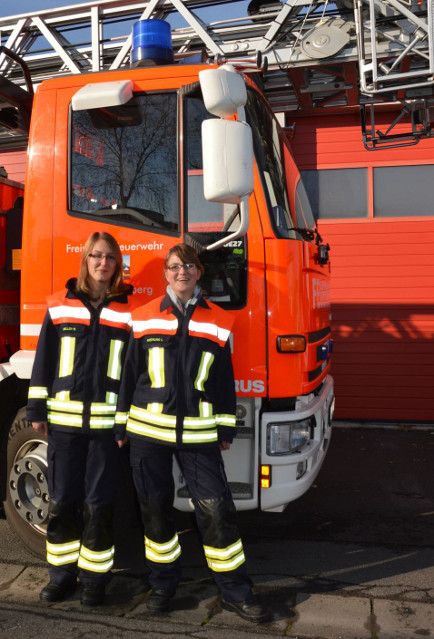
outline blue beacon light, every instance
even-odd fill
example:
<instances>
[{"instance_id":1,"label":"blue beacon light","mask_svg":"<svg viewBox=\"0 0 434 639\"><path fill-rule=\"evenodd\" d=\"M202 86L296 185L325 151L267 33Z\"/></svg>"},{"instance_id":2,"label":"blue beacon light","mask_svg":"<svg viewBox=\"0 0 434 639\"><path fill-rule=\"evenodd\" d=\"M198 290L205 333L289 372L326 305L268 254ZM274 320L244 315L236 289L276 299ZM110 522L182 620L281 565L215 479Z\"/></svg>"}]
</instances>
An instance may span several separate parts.
<instances>
[{"instance_id":1,"label":"blue beacon light","mask_svg":"<svg viewBox=\"0 0 434 639\"><path fill-rule=\"evenodd\" d=\"M171 32L170 24L164 20L154 19L147 19L136 22L133 26L131 60L131 67L172 64L174 60L172 45Z\"/></svg>"}]
</instances>

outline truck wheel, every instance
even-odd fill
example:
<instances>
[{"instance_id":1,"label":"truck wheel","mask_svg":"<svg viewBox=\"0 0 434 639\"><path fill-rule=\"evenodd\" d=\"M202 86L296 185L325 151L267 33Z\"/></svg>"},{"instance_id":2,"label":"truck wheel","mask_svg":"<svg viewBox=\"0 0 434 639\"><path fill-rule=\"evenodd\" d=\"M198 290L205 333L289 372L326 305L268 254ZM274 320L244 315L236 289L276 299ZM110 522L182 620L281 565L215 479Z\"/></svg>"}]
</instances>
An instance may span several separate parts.
<instances>
[{"instance_id":1,"label":"truck wheel","mask_svg":"<svg viewBox=\"0 0 434 639\"><path fill-rule=\"evenodd\" d=\"M10 427L8 438L7 454L6 497L4 508L8 522L31 552L41 557L45 557L45 546L46 524L48 513L49 496L47 481L47 437L35 432L26 418L26 408L21 408L18 412Z\"/></svg>"}]
</instances>

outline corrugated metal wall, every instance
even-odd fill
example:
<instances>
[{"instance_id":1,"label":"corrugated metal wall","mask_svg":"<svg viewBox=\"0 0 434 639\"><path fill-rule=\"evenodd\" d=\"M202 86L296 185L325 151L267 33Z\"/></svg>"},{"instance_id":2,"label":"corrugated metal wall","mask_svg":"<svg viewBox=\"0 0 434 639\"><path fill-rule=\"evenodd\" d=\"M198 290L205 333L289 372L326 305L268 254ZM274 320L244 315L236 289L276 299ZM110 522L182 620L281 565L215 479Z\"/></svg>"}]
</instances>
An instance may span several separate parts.
<instances>
[{"instance_id":1,"label":"corrugated metal wall","mask_svg":"<svg viewBox=\"0 0 434 639\"><path fill-rule=\"evenodd\" d=\"M319 232L331 246L332 286L332 328L335 345L332 370L336 385L336 418L353 420L434 421L434 198L426 197L431 185L425 181L415 188L413 172L409 178L406 169L401 169L396 189L409 189L414 206L408 207L408 215L375 217L374 194L375 168L380 167L396 167L410 164L434 165L434 140L427 139L414 146L395 149L368 151L363 146L360 125L357 116L298 119L293 147L300 170L367 167L366 217L350 219L319 219ZM392 199L395 193L390 186L385 199ZM425 192L422 205L417 194ZM378 199L386 196L377 189ZM434 167L432 183L434 187Z\"/></svg>"},{"instance_id":2,"label":"corrugated metal wall","mask_svg":"<svg viewBox=\"0 0 434 639\"><path fill-rule=\"evenodd\" d=\"M4 151L0 153L0 167L4 167L8 174L8 179L18 182L24 183L25 178L25 174L27 154L27 150L25 149L19 149L8 151Z\"/></svg>"}]
</instances>

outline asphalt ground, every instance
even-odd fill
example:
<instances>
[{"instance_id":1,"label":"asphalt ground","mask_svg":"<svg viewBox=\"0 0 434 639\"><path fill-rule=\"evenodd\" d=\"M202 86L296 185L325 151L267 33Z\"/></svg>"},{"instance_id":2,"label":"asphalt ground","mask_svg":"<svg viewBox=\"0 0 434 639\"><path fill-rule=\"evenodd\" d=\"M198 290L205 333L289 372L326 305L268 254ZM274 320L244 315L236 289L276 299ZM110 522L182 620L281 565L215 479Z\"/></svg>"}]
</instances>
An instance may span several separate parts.
<instances>
[{"instance_id":1,"label":"asphalt ground","mask_svg":"<svg viewBox=\"0 0 434 639\"><path fill-rule=\"evenodd\" d=\"M82 608L78 591L65 602L51 605L38 603L38 593L48 580L44 562L26 552L10 530L6 521L0 521L0 637L19 639L47 636L53 639L73 637L195 637L224 638L277 636L304 639L417 639L434 636L434 428L415 429L345 428L340 424L334 430L329 452L315 486L283 513L240 512L238 516L249 568L258 595L273 614L272 622L256 626L221 608L219 595L206 567L192 517L184 513L179 513L184 577L167 616L151 615L145 607L149 590L143 557L140 526L128 506L127 513L117 524L117 556L114 577L108 588L105 606L93 609Z\"/></svg>"}]
</instances>

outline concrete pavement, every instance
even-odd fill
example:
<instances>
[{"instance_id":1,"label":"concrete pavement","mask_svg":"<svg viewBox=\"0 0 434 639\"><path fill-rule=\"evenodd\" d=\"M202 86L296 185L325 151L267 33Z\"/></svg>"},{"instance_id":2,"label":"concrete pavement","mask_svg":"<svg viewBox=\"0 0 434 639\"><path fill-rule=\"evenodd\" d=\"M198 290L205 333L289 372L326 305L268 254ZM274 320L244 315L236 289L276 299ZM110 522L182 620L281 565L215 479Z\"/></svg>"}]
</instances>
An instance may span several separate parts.
<instances>
[{"instance_id":1,"label":"concrete pavement","mask_svg":"<svg viewBox=\"0 0 434 639\"><path fill-rule=\"evenodd\" d=\"M221 608L217 590L197 552L189 552L188 545L196 543L186 535L183 545L188 561L184 568L185 577L173 601L173 608L166 616L152 615L146 609L146 600L149 590L145 573L140 566L137 571L117 569L107 591L106 603L102 607L90 609L81 607L79 590L65 602L50 605L38 603L39 590L47 583L47 571L44 565L0 564L0 637L10 639L30 639L43 636L53 639L100 637L122 639L133 639L137 636L156 637L206 637L210 639L275 636L303 639L417 639L434 636L434 550L428 548L394 549L325 542L279 541L277 550L273 541L262 543L248 548L250 571L255 584L255 591L274 616L270 623L258 625L252 624ZM197 557L197 563L191 562L190 557Z\"/></svg>"},{"instance_id":2,"label":"concrete pavement","mask_svg":"<svg viewBox=\"0 0 434 639\"><path fill-rule=\"evenodd\" d=\"M114 577L107 590L106 604L102 608L82 609L78 591L66 602L50 605L39 604L39 591L48 581L45 563L26 552L6 522L0 519L0 639L138 639L185 638L230 639L280 637L295 639L434 639L434 485L432 478L434 459L434 430L412 431L335 428L331 447L318 481L308 493L282 513L240 512L238 517L249 570L257 593L273 614L272 623L255 626L220 608L218 592L206 567L201 546L190 515L178 513L184 579L173 602L173 610L166 616L151 616L146 610L147 572L143 560L143 533L127 503L118 523Z\"/></svg>"}]
</instances>

